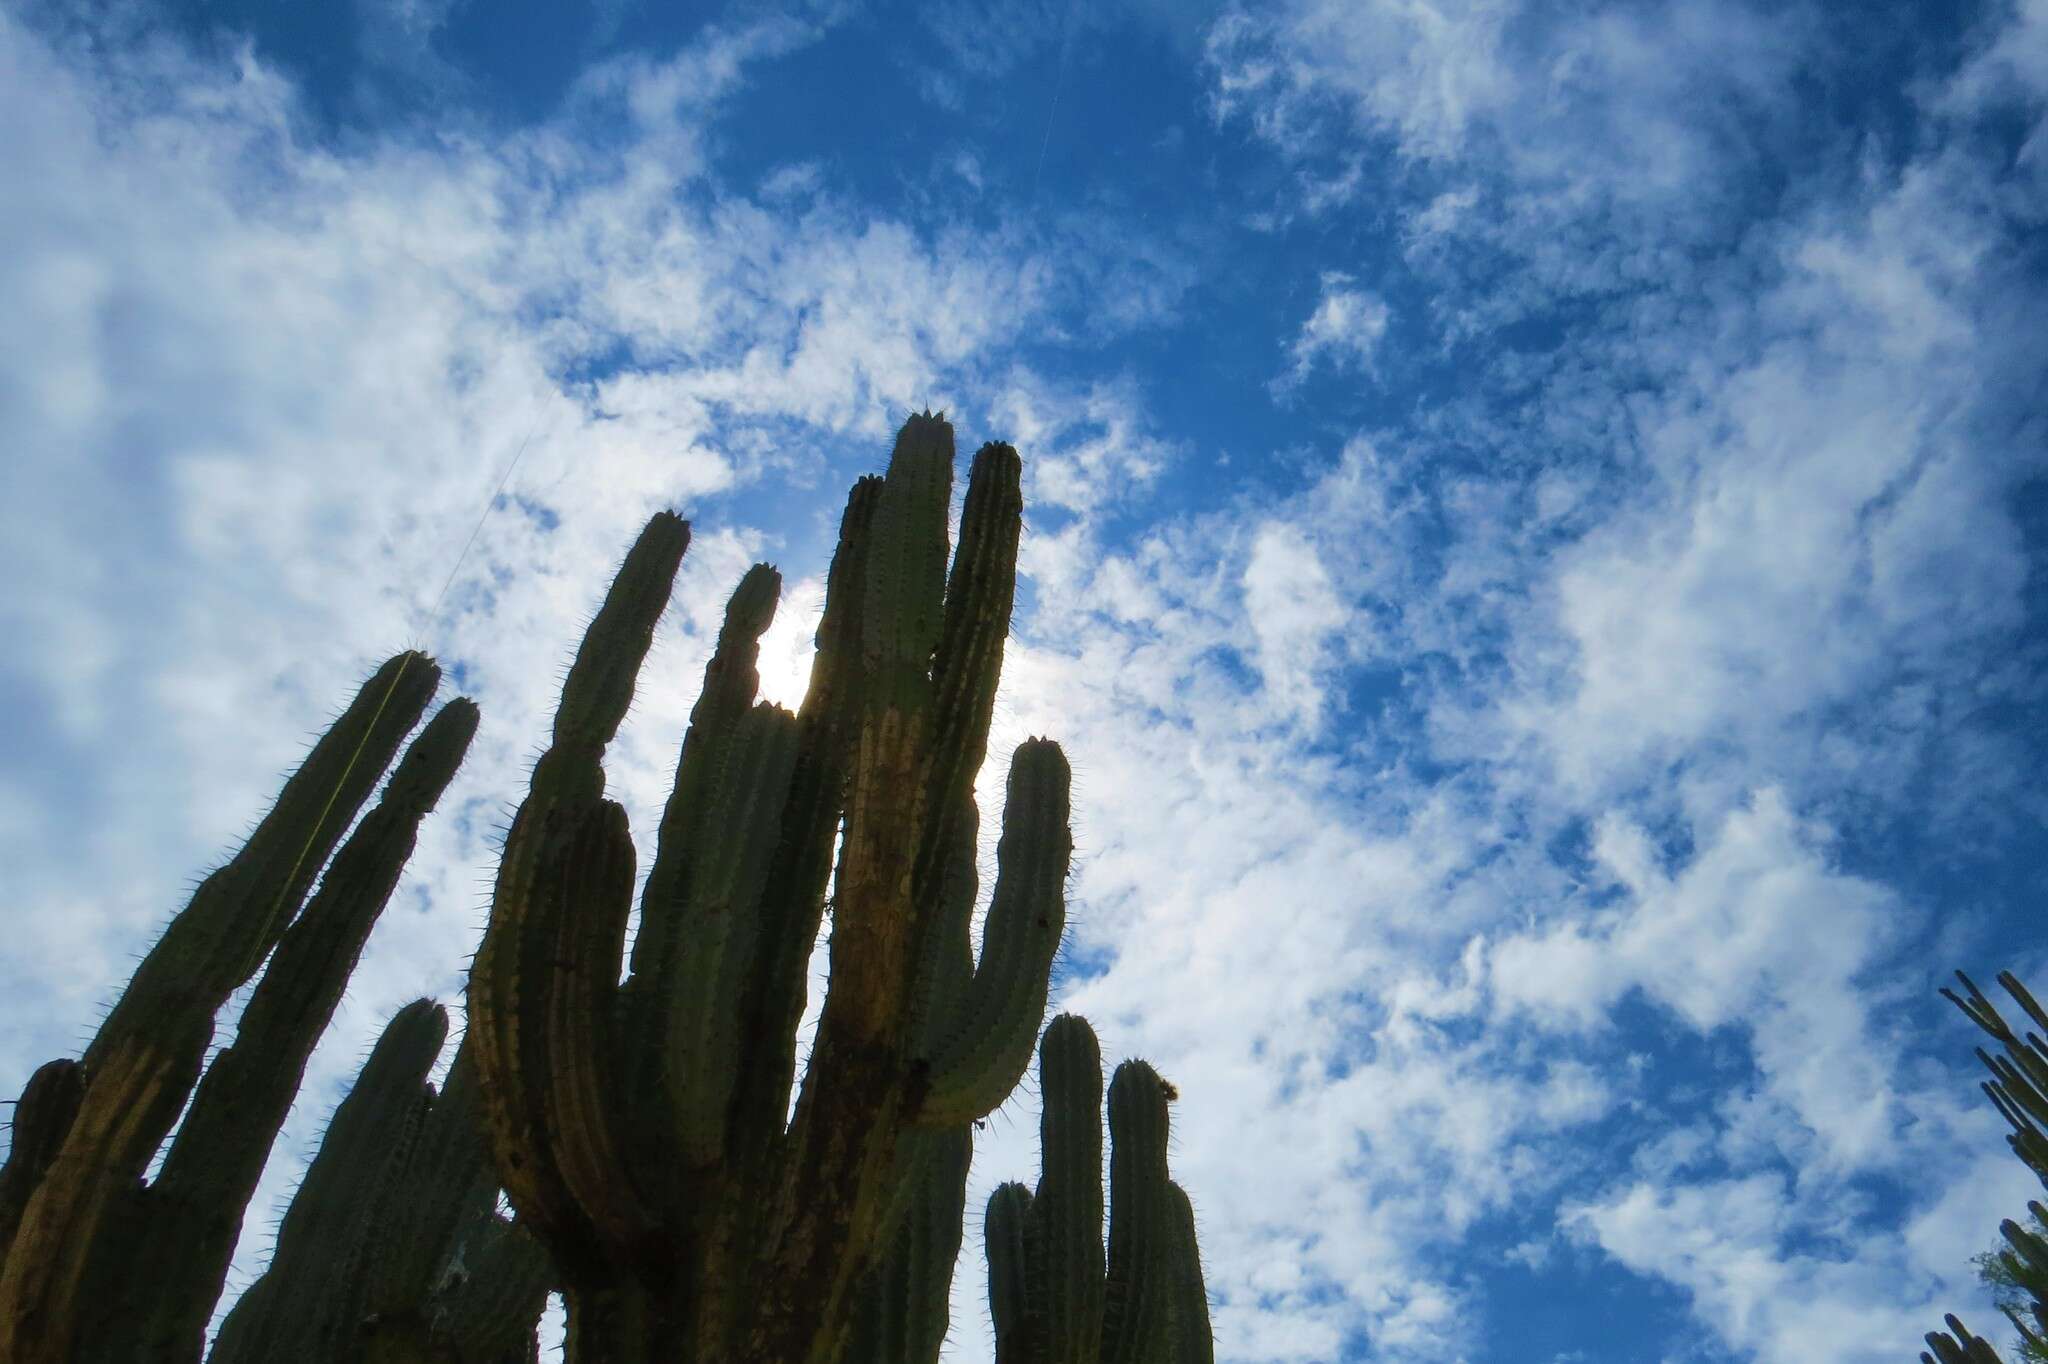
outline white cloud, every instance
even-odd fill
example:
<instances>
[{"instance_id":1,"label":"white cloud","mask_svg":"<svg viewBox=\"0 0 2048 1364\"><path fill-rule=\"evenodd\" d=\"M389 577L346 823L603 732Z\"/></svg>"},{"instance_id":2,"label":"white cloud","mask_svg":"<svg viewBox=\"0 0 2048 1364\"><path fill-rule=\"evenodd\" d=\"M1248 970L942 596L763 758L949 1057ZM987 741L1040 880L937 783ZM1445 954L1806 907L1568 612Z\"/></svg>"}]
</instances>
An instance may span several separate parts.
<instances>
[{"instance_id":1,"label":"white cloud","mask_svg":"<svg viewBox=\"0 0 2048 1364\"><path fill-rule=\"evenodd\" d=\"M1849 1244L1817 1251L1792 1248L1803 1218L1813 1215L1781 1178L1761 1174L1664 1188L1637 1182L1601 1201L1569 1208L1562 1218L1573 1234L1644 1275L1664 1278L1689 1291L1696 1309L1729 1345L1763 1364L1822 1358L1849 1362L1895 1359L1964 1297L1977 1298L1965 1267L1950 1263L1936 1273L1891 1238L1850 1239ZM2015 1194L2015 1181L2005 1177L1999 1194Z\"/></svg>"},{"instance_id":2,"label":"white cloud","mask_svg":"<svg viewBox=\"0 0 2048 1364\"><path fill-rule=\"evenodd\" d=\"M1290 526L1268 522L1255 533L1243 575L1245 612L1255 639L1254 654L1266 688L1278 706L1313 727L1327 701L1318 679L1332 661L1331 637L1343 627L1347 615L1311 542Z\"/></svg>"},{"instance_id":3,"label":"white cloud","mask_svg":"<svg viewBox=\"0 0 2048 1364\"><path fill-rule=\"evenodd\" d=\"M1292 368L1274 384L1277 392L1285 392L1299 385L1319 361L1327 361L1333 368L1373 375L1377 352L1387 328L1391 312L1384 300L1365 290L1354 288L1352 277L1341 272L1326 272L1321 276L1319 301L1290 348Z\"/></svg>"}]
</instances>

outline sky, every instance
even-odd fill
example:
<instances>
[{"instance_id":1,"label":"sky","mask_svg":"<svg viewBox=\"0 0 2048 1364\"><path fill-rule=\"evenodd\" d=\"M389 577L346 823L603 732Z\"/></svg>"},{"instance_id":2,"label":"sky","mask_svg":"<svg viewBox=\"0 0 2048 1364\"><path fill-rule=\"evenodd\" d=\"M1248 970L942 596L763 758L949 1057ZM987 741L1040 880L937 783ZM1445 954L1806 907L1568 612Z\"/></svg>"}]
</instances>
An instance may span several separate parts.
<instances>
[{"instance_id":1,"label":"sky","mask_svg":"<svg viewBox=\"0 0 2048 1364\"><path fill-rule=\"evenodd\" d=\"M763 666L768 696L799 700L839 507L910 410L946 409L964 450L1007 439L1026 459L1024 573L983 800L1024 735L1056 736L1074 764L1077 854L1054 1004L1089 1016L1109 1057L1144 1055L1178 1086L1173 1165L1197 1207L1220 1359L1606 1364L1906 1360L1946 1309L1994 1325L1969 1263L2032 1192L1975 1083L1972 1028L1935 993L1953 968L2048 981L2038 882L2048 844L2048 329L2048 3L1402 0L643 4L638 0L11 4L0 14L0 734L0 1092L80 1045L150 939L377 659L421 646L483 707L483 731L369 948L264 1180L230 1289L261 1268L276 1213L369 1040L404 1001L458 998L494 864L493 836L544 736L561 667L632 536L653 510L680 509L698 532L609 773L638 830L654 824L726 591L760 558L788 583ZM968 1205L1037 1167L1029 1084L978 1135ZM970 1215L946 1359L990 1360L977 1215Z\"/></svg>"}]
</instances>

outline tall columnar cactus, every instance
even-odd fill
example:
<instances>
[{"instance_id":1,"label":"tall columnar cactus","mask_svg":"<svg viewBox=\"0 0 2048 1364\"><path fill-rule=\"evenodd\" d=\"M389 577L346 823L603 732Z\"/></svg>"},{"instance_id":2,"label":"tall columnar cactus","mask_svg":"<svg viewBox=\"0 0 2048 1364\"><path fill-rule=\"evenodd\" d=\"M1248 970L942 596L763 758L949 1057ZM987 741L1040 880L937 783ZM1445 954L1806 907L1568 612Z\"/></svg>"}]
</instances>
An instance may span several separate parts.
<instances>
[{"instance_id":1,"label":"tall columnar cactus","mask_svg":"<svg viewBox=\"0 0 2048 1364\"><path fill-rule=\"evenodd\" d=\"M259 1364L280 1359L305 1364L524 1364L537 1350L536 1329L548 1289L550 1269L542 1246L496 1213L498 1182L485 1148L469 1051L460 1048L438 1096L426 1080L446 1036L447 1014L432 1001L418 1001L395 1015L335 1115L281 1224L270 1267L247 1289L223 1323L211 1364Z\"/></svg>"},{"instance_id":2,"label":"tall columnar cactus","mask_svg":"<svg viewBox=\"0 0 2048 1364\"><path fill-rule=\"evenodd\" d=\"M1167 1170L1168 1106L1174 1092L1146 1062L1133 1060L1120 1064L1109 1088L1108 1110L1112 1149L1107 1257L1104 1251L1101 1115L1103 1090L1099 1044L1084 1019L1064 1014L1048 1026L1041 1047L1041 1178L1035 1193L1020 1183L1003 1184L991 1197L986 1213L985 1240L998 1364L1209 1364L1214 1350L1191 1204Z\"/></svg>"},{"instance_id":3,"label":"tall columnar cactus","mask_svg":"<svg viewBox=\"0 0 2048 1364\"><path fill-rule=\"evenodd\" d=\"M946 560L954 442L944 418L921 414L902 427L886 477L854 486L830 574L809 691L798 714L755 701L757 649L780 587L773 568L755 568L735 592L686 736L656 841L630 961L624 955L636 860L623 809L604 798L603 753L621 721L690 534L684 521L658 514L629 555L569 670L549 746L509 830L487 933L470 975L470 1034L498 1166L517 1214L551 1247L564 1285L571 1360L725 1360L825 1364L839 1356L882 1244L905 1216L926 1157L956 1160L960 1128L1002 1102L1028 1062L1064 917L1068 770L1055 744L1029 741L1012 758L996 885L978 962L959 931L960 860L974 842L973 780L983 760L1012 601L1021 518L1020 463L1011 447L990 443L975 456L950 576ZM831 983L792 1118L789 1112L807 962L819 925L832 881Z\"/></svg>"},{"instance_id":4,"label":"tall columnar cactus","mask_svg":"<svg viewBox=\"0 0 2048 1364\"><path fill-rule=\"evenodd\" d=\"M2003 1048L2003 1055L1994 1055L1980 1047L1976 1055L1993 1077L1981 1087L2011 1127L2006 1139L2013 1152L2048 1189L2048 1042L2032 1031L2020 1037L1966 974L1956 973L1965 995L1944 988L1941 993ZM2009 1247L1999 1257L2015 1283L2032 1298L2032 1322L2008 1311L2012 1324L2025 1343L2048 1351L2048 1242L2009 1218L1999 1228ZM1972 1335L1954 1315L1946 1317L1947 1332L1928 1333L1922 1364L1999 1364L1999 1356L1988 1342ZM1997 981L2043 1033L2048 1033L2048 1014L2010 972L2001 972ZM2039 1201L2028 1204L2036 1223L2048 1218L2048 1210Z\"/></svg>"},{"instance_id":5,"label":"tall columnar cactus","mask_svg":"<svg viewBox=\"0 0 2048 1364\"><path fill-rule=\"evenodd\" d=\"M307 1062L430 811L461 761L476 728L477 709L464 699L446 705L411 746L376 807L330 857L438 686L439 670L426 656L407 652L384 664L315 747L238 853L205 880L144 960L78 1063L54 1062L37 1072L22 1100L25 1123L0 1178L0 1356L14 1364L87 1360L195 1360L253 1189ZM235 1041L200 1076L219 1007L269 956L271 963L249 1000ZM154 1182L143 1175L190 1097L191 1106ZM305 899L324 866L319 893Z\"/></svg>"}]
</instances>

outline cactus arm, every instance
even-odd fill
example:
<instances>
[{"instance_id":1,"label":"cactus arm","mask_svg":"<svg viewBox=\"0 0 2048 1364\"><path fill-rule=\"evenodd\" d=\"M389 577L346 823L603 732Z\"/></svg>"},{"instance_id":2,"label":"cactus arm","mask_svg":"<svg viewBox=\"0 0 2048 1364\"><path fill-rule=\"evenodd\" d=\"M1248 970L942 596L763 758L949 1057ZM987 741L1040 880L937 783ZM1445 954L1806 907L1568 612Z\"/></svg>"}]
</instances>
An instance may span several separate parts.
<instances>
[{"instance_id":1,"label":"cactus arm","mask_svg":"<svg viewBox=\"0 0 2048 1364\"><path fill-rule=\"evenodd\" d=\"M972 1152L972 1129L964 1127L915 1133L904 1142L904 1189L885 1253L862 1290L851 1340L841 1356L842 1364L936 1364L948 1330L952 1274L961 1243L966 1179Z\"/></svg>"},{"instance_id":2,"label":"cactus arm","mask_svg":"<svg viewBox=\"0 0 2048 1364\"><path fill-rule=\"evenodd\" d=\"M1044 1257L1039 1302L1048 1358L1064 1364L1096 1364L1101 1352L1105 1286L1102 1144L1103 1081L1099 1043L1084 1018L1062 1014L1047 1027L1040 1049L1041 1131L1041 1178L1031 1205L1032 1227Z\"/></svg>"},{"instance_id":3,"label":"cactus arm","mask_svg":"<svg viewBox=\"0 0 2048 1364\"><path fill-rule=\"evenodd\" d=\"M328 857L418 721L438 686L441 671L427 656L412 651L395 656L376 671L284 785L274 805L231 860L206 878L144 959L84 1054L88 1075L111 1048L140 1033L162 1034L171 1021L209 1026L220 1004L253 974L290 921Z\"/></svg>"},{"instance_id":4,"label":"cactus arm","mask_svg":"<svg viewBox=\"0 0 2048 1364\"><path fill-rule=\"evenodd\" d=\"M671 793L658 828L656 849L641 900L642 913L621 1001L623 1069L632 1103L633 1140L643 1184L658 1188L664 1171L675 1165L668 1151L675 1090L693 1084L688 1074L673 1074L666 1048L673 1009L685 999L675 987L677 969L691 969L700 944L709 936L714 954L727 929L724 923L705 924L691 911L704 861L718 856L732 821L714 830L714 810L758 687L759 639L772 621L781 585L778 573L765 563L750 570L732 596L683 741ZM776 831L772 821L765 836L772 840ZM741 910L752 917L751 903Z\"/></svg>"},{"instance_id":5,"label":"cactus arm","mask_svg":"<svg viewBox=\"0 0 2048 1364\"><path fill-rule=\"evenodd\" d=\"M860 660L867 552L883 480L872 476L857 480L850 492L830 568L807 691L799 712L799 742L778 847L761 900L763 948L741 1004L746 1023L746 1046L728 1150L757 1152L764 1161L780 1149L795 1074L797 1029L806 1004L808 965L820 926L844 802L849 756L861 709Z\"/></svg>"},{"instance_id":6,"label":"cactus arm","mask_svg":"<svg viewBox=\"0 0 2048 1364\"><path fill-rule=\"evenodd\" d=\"M604 1233L629 1235L638 1222L631 1185L605 1164L618 1158L605 1099L613 1053L597 1042L613 1014L633 877L633 854L622 811L604 801L601 758L624 716L690 537L689 524L666 512L651 518L617 574L566 675L550 746L536 764L529 793L508 831L487 929L472 967L468 992L470 1029L492 1150L514 1207L560 1251L588 1262L599 1255ZM581 1205L584 1192L599 1198L596 1210Z\"/></svg>"},{"instance_id":7,"label":"cactus arm","mask_svg":"<svg viewBox=\"0 0 2048 1364\"><path fill-rule=\"evenodd\" d=\"M1031 1237L1033 1193L1020 1183L1009 1182L998 1187L990 1197L984 1219L984 1243L988 1269L988 1298L995 1337L997 1364L1042 1364L1047 1358L1034 1334L1034 1258Z\"/></svg>"},{"instance_id":8,"label":"cactus arm","mask_svg":"<svg viewBox=\"0 0 2048 1364\"><path fill-rule=\"evenodd\" d=\"M375 1220L366 1305L369 1364L413 1364L422 1359L459 1361L463 1364L497 1364L526 1359L554 1272L545 1251L529 1233L497 1216L498 1178L490 1164L477 1093L473 1054L466 1043L458 1051L401 1179Z\"/></svg>"},{"instance_id":9,"label":"cactus arm","mask_svg":"<svg viewBox=\"0 0 2048 1364\"><path fill-rule=\"evenodd\" d=\"M920 1123L952 1125L983 1116L1002 1103L1028 1066L1046 1004L1050 966L1064 928L1064 887L1073 845L1069 828L1069 766L1056 743L1034 739L1019 746L1011 767L998 860L998 880L984 930L983 952L970 985L931 1061L929 1087L916 1114Z\"/></svg>"},{"instance_id":10,"label":"cactus arm","mask_svg":"<svg viewBox=\"0 0 2048 1364\"><path fill-rule=\"evenodd\" d=\"M78 1112L84 1089L82 1066L74 1060L62 1058L42 1064L31 1076L14 1108L10 1150L6 1162L0 1165L0 1264L4 1262L27 1201L60 1148Z\"/></svg>"},{"instance_id":11,"label":"cactus arm","mask_svg":"<svg viewBox=\"0 0 2048 1364\"><path fill-rule=\"evenodd\" d=\"M780 831L778 818L788 792L798 741L797 717L778 707L764 703L748 712L737 728L720 790L704 795L703 854L689 900L687 949L673 960L661 992L672 1000L667 1038L678 1153L686 1160L708 1164L723 1156L728 1115L741 1057L741 994L760 947L759 902Z\"/></svg>"},{"instance_id":12,"label":"cactus arm","mask_svg":"<svg viewBox=\"0 0 2048 1364\"><path fill-rule=\"evenodd\" d=\"M988 734L1014 599L1016 553L1021 530L1020 464L1013 448L992 443L981 448L972 466L961 526L961 537L948 584L943 630L931 665L934 725L927 778L926 821L913 881L915 912L925 946L913 983L914 1039L918 1056L931 1060L935 1049L960 1040L948 1035L975 980L971 927L977 812L972 784L986 757ZM1042 998L1037 1011L1009 1040L1016 1078L1028 1064L1043 1010ZM933 1118L944 1126L978 1117L1000 1102L1000 1095L981 1109ZM996 1088L1001 1076L991 1075L984 1089ZM999 936L1017 927L1000 921Z\"/></svg>"},{"instance_id":13,"label":"cactus arm","mask_svg":"<svg viewBox=\"0 0 2048 1364\"><path fill-rule=\"evenodd\" d=\"M445 705L411 745L378 804L350 834L305 910L286 931L243 1012L235 1040L210 1063L145 1201L148 1210L96 1296L124 1302L120 1312L96 1314L87 1334L119 1333L104 1353L141 1358L156 1348L193 1358L228 1270L246 1208L303 1077L307 1060L326 1028L371 931L391 897L416 843L419 826L453 778L474 735L479 715L474 704L462 698Z\"/></svg>"},{"instance_id":14,"label":"cactus arm","mask_svg":"<svg viewBox=\"0 0 2048 1364\"><path fill-rule=\"evenodd\" d=\"M1969 1332L1955 1315L1951 1314L1944 1318L1950 1334L1937 1332L1928 1334L1925 1339L1939 1364L2003 1364L2000 1358L1988 1341ZM1929 1357L1923 1353L1923 1361Z\"/></svg>"},{"instance_id":15,"label":"cactus arm","mask_svg":"<svg viewBox=\"0 0 2048 1364\"><path fill-rule=\"evenodd\" d=\"M991 443L982 447L972 463L961 524L961 537L947 585L943 630L932 659L933 698L936 713L931 808L946 811L968 796L984 761L1005 645L1013 613L1017 557L1022 525L1021 462L1012 446Z\"/></svg>"},{"instance_id":16,"label":"cactus arm","mask_svg":"<svg viewBox=\"0 0 2048 1364\"><path fill-rule=\"evenodd\" d=\"M404 1164L430 1104L426 1078L445 1040L447 1017L439 1006L424 1000L406 1006L388 1023L347 1097L341 1102L281 1223L270 1266L225 1318L211 1358L213 1364L250 1364L279 1359L338 1361L355 1357L355 1331L361 1315L365 1267L362 1252L372 1214Z\"/></svg>"},{"instance_id":17,"label":"cactus arm","mask_svg":"<svg viewBox=\"0 0 2048 1364\"><path fill-rule=\"evenodd\" d=\"M633 853L623 808L608 800L579 800L547 807L537 821L529 804L507 840L486 947L473 966L470 988L471 1035L486 1089L486 1124L512 1205L567 1256L588 1259L632 1243L649 1215L632 1188L615 1128L617 1113L610 1034L634 875Z\"/></svg>"},{"instance_id":18,"label":"cactus arm","mask_svg":"<svg viewBox=\"0 0 2048 1364\"><path fill-rule=\"evenodd\" d=\"M1111 1188L1103 1358L1106 1364L1168 1364L1173 1294L1172 1218L1167 1170L1168 1104L1165 1085L1150 1065L1142 1061L1126 1061L1118 1067L1109 1090L1109 1121L1112 1141Z\"/></svg>"},{"instance_id":19,"label":"cactus arm","mask_svg":"<svg viewBox=\"0 0 2048 1364\"><path fill-rule=\"evenodd\" d=\"M438 686L439 669L423 655L407 652L380 667L285 785L276 804L237 854L204 881L148 954L84 1054L84 1095L63 1144L26 1204L0 1278L0 1357L24 1363L70 1359L76 1332L93 1307L85 1295L111 1219L123 1212L199 1077L218 1008L251 975L292 918L314 877Z\"/></svg>"},{"instance_id":20,"label":"cactus arm","mask_svg":"<svg viewBox=\"0 0 2048 1364\"><path fill-rule=\"evenodd\" d=\"M867 565L862 623L864 660L883 706L920 709L929 704L929 670L943 630L948 541L947 525L954 466L953 432L943 418L914 414L899 431L875 515Z\"/></svg>"},{"instance_id":21,"label":"cactus arm","mask_svg":"<svg viewBox=\"0 0 2048 1364\"><path fill-rule=\"evenodd\" d=\"M1191 1201L1178 1183L1169 1183L1168 1188L1174 1271L1172 1311L1173 1364L1213 1364L1215 1347Z\"/></svg>"},{"instance_id":22,"label":"cactus arm","mask_svg":"<svg viewBox=\"0 0 2048 1364\"><path fill-rule=\"evenodd\" d=\"M690 524L666 511L652 517L632 547L588 630L566 675L554 722L552 744L536 765L527 804L579 796L594 798L603 794L602 756L630 706L634 685L672 591L673 581L690 540Z\"/></svg>"},{"instance_id":23,"label":"cactus arm","mask_svg":"<svg viewBox=\"0 0 2048 1364\"><path fill-rule=\"evenodd\" d=\"M474 1054L466 1039L457 1052L413 1148L407 1167L377 1218L366 1308L375 1318L399 1313L410 1307L440 1271L462 1229L474 1219L495 1215L499 1179L489 1160L476 1084Z\"/></svg>"}]
</instances>

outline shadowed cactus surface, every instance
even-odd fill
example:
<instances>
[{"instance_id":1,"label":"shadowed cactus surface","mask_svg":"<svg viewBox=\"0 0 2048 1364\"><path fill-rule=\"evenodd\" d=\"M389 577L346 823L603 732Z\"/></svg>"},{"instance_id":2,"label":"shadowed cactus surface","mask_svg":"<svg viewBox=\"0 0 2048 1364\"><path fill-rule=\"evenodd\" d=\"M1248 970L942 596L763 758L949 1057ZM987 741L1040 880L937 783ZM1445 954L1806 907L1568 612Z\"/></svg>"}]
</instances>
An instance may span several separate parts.
<instances>
[{"instance_id":1,"label":"shadowed cactus surface","mask_svg":"<svg viewBox=\"0 0 2048 1364\"><path fill-rule=\"evenodd\" d=\"M1168 1175L1168 1106L1174 1092L1145 1061L1121 1063L1108 1089L1111 1148L1107 1253L1103 1241L1102 1075L1099 1045L1085 1019L1064 1014L1047 1027L1041 1047L1041 1178L1035 1191L1020 1183L1004 1184L991 1196L984 1219L990 1301L998 1364L1209 1364L1213 1359L1212 1335L1190 1200Z\"/></svg>"},{"instance_id":2,"label":"shadowed cactus surface","mask_svg":"<svg viewBox=\"0 0 2048 1364\"><path fill-rule=\"evenodd\" d=\"M978 960L969 937L977 820L972 784L983 761L1012 604L1021 513L1019 458L1007 445L984 445L972 463L957 549L947 561L954 438L944 418L921 414L901 428L886 477L861 479L850 495L828 581L808 693L798 713L756 701L758 645L780 590L774 569L756 567L735 592L684 740L627 956L636 857L623 808L606 799L602 755L621 722L690 535L686 522L658 514L631 551L569 669L549 745L508 833L488 929L470 976L470 1038L494 1150L511 1204L554 1254L568 1311L571 1361L727 1360L827 1364L847 1349L865 1287L885 1272L881 1247L912 1238L929 1258L947 1258L946 1191L966 1159L967 1124L1000 1104L1028 1064L1064 919L1063 884L1070 858L1067 763L1054 743L1027 741L1012 757L994 890ZM830 885L830 987L791 1116L807 965Z\"/></svg>"},{"instance_id":3,"label":"shadowed cactus surface","mask_svg":"<svg viewBox=\"0 0 2048 1364\"><path fill-rule=\"evenodd\" d=\"M430 1001L418 1001L394 1016L332 1120L279 1229L270 1267L243 1294L225 1320L210 1357L212 1364L252 1364L285 1359L311 1364L523 1364L537 1352L536 1328L549 1288L550 1266L540 1245L497 1213L498 1187L476 1110L475 1075L467 1048L460 1048L438 1095L426 1081L447 1032L446 1013Z\"/></svg>"},{"instance_id":4,"label":"shadowed cactus surface","mask_svg":"<svg viewBox=\"0 0 2048 1364\"><path fill-rule=\"evenodd\" d=\"M409 748L373 810L355 819L438 687L439 668L423 654L405 653L385 663L316 745L237 854L205 879L141 964L79 1061L52 1061L33 1076L19 1106L15 1139L0 1178L0 1356L14 1364L196 1360L256 1183L317 1042L414 846L418 829L456 771L476 730L477 708L460 698L443 707ZM216 1012L269 959L246 1005L233 1043L206 1065ZM175 1125L177 1129L153 1181L143 1178Z\"/></svg>"}]
</instances>

